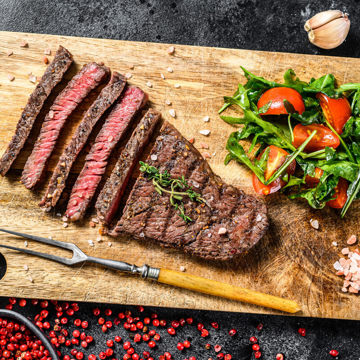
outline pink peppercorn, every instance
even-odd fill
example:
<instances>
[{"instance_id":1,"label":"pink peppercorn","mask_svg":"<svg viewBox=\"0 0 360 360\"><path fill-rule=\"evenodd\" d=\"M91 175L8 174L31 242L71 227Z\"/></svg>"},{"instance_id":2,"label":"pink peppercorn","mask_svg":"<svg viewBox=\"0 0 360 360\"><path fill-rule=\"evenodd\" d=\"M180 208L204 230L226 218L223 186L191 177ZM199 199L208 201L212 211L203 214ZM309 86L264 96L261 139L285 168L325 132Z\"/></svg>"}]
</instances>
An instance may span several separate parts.
<instances>
[{"instance_id":1,"label":"pink peppercorn","mask_svg":"<svg viewBox=\"0 0 360 360\"><path fill-rule=\"evenodd\" d=\"M339 354L339 352L338 351L333 349L334 350L330 350L329 354L334 357L338 356Z\"/></svg>"},{"instance_id":2,"label":"pink peppercorn","mask_svg":"<svg viewBox=\"0 0 360 360\"><path fill-rule=\"evenodd\" d=\"M299 328L298 331L299 334L304 337L306 336L306 329L304 328Z\"/></svg>"}]
</instances>

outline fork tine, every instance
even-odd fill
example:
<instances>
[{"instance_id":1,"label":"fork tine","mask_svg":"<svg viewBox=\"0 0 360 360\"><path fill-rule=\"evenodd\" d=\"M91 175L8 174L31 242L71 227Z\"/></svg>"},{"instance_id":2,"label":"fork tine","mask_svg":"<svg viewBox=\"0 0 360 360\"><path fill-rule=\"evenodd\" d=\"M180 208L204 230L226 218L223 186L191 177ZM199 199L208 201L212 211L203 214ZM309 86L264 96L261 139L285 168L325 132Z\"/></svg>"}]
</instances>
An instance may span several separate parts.
<instances>
[{"instance_id":1,"label":"fork tine","mask_svg":"<svg viewBox=\"0 0 360 360\"><path fill-rule=\"evenodd\" d=\"M73 265L73 263L72 259L65 258L49 254L39 252L27 249L19 248L11 246L5 245L1 245L0 243L0 247L21 252L35 256L45 258L62 264L69 265Z\"/></svg>"},{"instance_id":2,"label":"fork tine","mask_svg":"<svg viewBox=\"0 0 360 360\"><path fill-rule=\"evenodd\" d=\"M60 241L47 238L43 237L36 236L18 232L13 231L0 228L0 231L7 233L25 238L32 240L50 245L57 247L63 248L69 250L74 250L74 244Z\"/></svg>"}]
</instances>

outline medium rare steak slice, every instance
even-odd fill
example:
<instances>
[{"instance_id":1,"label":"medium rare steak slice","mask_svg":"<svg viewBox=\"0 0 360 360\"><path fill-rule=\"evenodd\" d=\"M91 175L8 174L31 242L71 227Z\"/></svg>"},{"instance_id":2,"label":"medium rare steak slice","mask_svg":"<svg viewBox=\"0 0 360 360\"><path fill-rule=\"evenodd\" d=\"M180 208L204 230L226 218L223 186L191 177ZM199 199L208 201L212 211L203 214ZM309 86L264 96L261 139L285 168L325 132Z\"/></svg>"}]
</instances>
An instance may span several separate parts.
<instances>
[{"instance_id":1,"label":"medium rare steak slice","mask_svg":"<svg viewBox=\"0 0 360 360\"><path fill-rule=\"evenodd\" d=\"M164 192L160 195L154 188L152 181L142 175L138 178L127 201L122 217L110 235L116 236L123 233L128 234L140 239L145 238L154 240L164 247L170 247L182 249L186 252L203 258L217 260L228 260L248 250L256 244L264 234L268 226L266 206L255 198L232 186L224 183L221 178L215 175L201 155L171 124L165 123L147 160L148 164L156 167L163 173L166 169L173 178L184 176L195 191L199 193L206 200L206 204L194 202L188 198L184 198L185 213L194 220L187 223L180 217L178 211L169 203L169 195Z\"/></svg>"},{"instance_id":2,"label":"medium rare steak slice","mask_svg":"<svg viewBox=\"0 0 360 360\"><path fill-rule=\"evenodd\" d=\"M4 176L7 172L23 147L29 135L35 121L50 93L61 80L73 61L72 55L68 50L61 46L60 45L52 62L50 63L40 81L32 93L26 105L18 122L14 135L0 161L0 174Z\"/></svg>"},{"instance_id":3,"label":"medium rare steak slice","mask_svg":"<svg viewBox=\"0 0 360 360\"><path fill-rule=\"evenodd\" d=\"M106 66L101 66L93 62L84 66L78 74L74 76L63 91L58 95L45 118L38 138L34 146L33 150L26 163L23 171L21 180L25 187L29 189L35 186L40 179L47 161L53 150L61 130L66 121L70 115L75 109L90 92L92 90L105 80L110 71Z\"/></svg>"},{"instance_id":4,"label":"medium rare steak slice","mask_svg":"<svg viewBox=\"0 0 360 360\"><path fill-rule=\"evenodd\" d=\"M138 110L147 102L147 95L140 89L133 86L129 86L122 95L115 105L105 122L89 152L86 158L84 166L75 183L72 190L65 215L72 221L76 221L83 217L90 202L105 171L110 154L125 133Z\"/></svg>"},{"instance_id":5,"label":"medium rare steak slice","mask_svg":"<svg viewBox=\"0 0 360 360\"><path fill-rule=\"evenodd\" d=\"M115 101L120 95L125 87L126 81L124 77L118 73L114 72L108 84L102 90L98 97L87 111L71 140L61 156L58 162L41 203L39 205L48 208L54 207L58 201L65 187L68 176L72 166L78 155L86 143L91 132L98 121L105 112Z\"/></svg>"},{"instance_id":6,"label":"medium rare steak slice","mask_svg":"<svg viewBox=\"0 0 360 360\"><path fill-rule=\"evenodd\" d=\"M110 177L99 195L95 206L97 210L97 216L102 223L109 224L113 217L119 205L120 200L135 165L144 148L148 142L153 131L161 116L161 114L153 109L149 109L142 119L141 119L128 142L122 151Z\"/></svg>"}]
</instances>

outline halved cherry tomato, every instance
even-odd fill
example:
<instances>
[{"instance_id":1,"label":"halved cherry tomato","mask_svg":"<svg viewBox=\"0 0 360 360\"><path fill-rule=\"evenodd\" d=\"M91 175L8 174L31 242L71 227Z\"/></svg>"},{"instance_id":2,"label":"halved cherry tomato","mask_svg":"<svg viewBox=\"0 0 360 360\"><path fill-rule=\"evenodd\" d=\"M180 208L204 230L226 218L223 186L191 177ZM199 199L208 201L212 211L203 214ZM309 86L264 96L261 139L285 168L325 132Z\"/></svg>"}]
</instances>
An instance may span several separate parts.
<instances>
[{"instance_id":1,"label":"halved cherry tomato","mask_svg":"<svg viewBox=\"0 0 360 360\"><path fill-rule=\"evenodd\" d=\"M310 187L313 188L317 186L320 181L320 179L323 174L323 170L319 168L315 168L315 173L313 177L312 176L306 175L305 180L306 184Z\"/></svg>"},{"instance_id":2,"label":"halved cherry tomato","mask_svg":"<svg viewBox=\"0 0 360 360\"><path fill-rule=\"evenodd\" d=\"M327 202L327 205L333 208L339 208L337 209L343 208L346 202L347 198L347 196L348 184L346 180L342 178L340 178L338 183L336 187L335 188L335 195L334 195L336 198Z\"/></svg>"},{"instance_id":3,"label":"halved cherry tomato","mask_svg":"<svg viewBox=\"0 0 360 360\"><path fill-rule=\"evenodd\" d=\"M275 172L284 162L289 154L285 150L273 145L269 145L257 158L260 159L264 151L269 148L269 152L266 167L264 174L265 180L268 180ZM254 173L252 179L254 189L256 193L264 195L268 195L273 193L281 189L286 183L280 178L278 178L268 185L264 185L258 178ZM287 173L292 175L295 171L296 163L294 159L287 168Z\"/></svg>"},{"instance_id":4,"label":"halved cherry tomato","mask_svg":"<svg viewBox=\"0 0 360 360\"><path fill-rule=\"evenodd\" d=\"M343 132L343 128L345 124L351 116L351 109L350 105L348 101L345 97L336 99L331 98L326 95L322 93L319 93L315 96L320 100L320 105L327 120L333 127L338 134L340 134Z\"/></svg>"},{"instance_id":5,"label":"halved cherry tomato","mask_svg":"<svg viewBox=\"0 0 360 360\"><path fill-rule=\"evenodd\" d=\"M293 133L294 135L294 140L292 144L297 148L307 139L314 130L318 131L310 141L305 148L305 151L311 152L323 149L327 146L328 147L336 148L340 145L340 141L338 137L327 127L321 124L306 125L299 124L294 127Z\"/></svg>"},{"instance_id":6,"label":"halved cherry tomato","mask_svg":"<svg viewBox=\"0 0 360 360\"><path fill-rule=\"evenodd\" d=\"M275 115L288 114L288 113L284 105L284 100L287 100L294 108L300 115L305 111L305 107L304 102L300 93L295 90L291 88L285 87L276 87L268 90L263 93L259 99L257 105L258 109L259 109L267 104L271 101L271 104L269 108L266 112L260 115Z\"/></svg>"}]
</instances>

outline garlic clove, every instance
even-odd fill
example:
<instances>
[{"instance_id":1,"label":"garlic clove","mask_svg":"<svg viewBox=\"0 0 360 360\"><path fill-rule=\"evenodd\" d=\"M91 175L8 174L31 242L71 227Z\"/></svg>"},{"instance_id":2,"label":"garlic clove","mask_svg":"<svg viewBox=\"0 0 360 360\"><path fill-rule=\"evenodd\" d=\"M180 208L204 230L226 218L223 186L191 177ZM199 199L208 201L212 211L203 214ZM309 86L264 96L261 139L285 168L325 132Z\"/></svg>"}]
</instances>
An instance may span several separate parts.
<instances>
[{"instance_id":1,"label":"garlic clove","mask_svg":"<svg viewBox=\"0 0 360 360\"><path fill-rule=\"evenodd\" d=\"M329 11L325 11L315 14L311 19L307 20L304 26L305 30L308 31L313 30L334 20L338 18L344 17L344 15L341 11L337 10L327 10Z\"/></svg>"},{"instance_id":2,"label":"garlic clove","mask_svg":"<svg viewBox=\"0 0 360 360\"><path fill-rule=\"evenodd\" d=\"M347 36L350 28L350 20L343 18L338 18L320 27L309 32L308 35L310 42L319 47L323 49L331 49L335 48L343 43Z\"/></svg>"},{"instance_id":3,"label":"garlic clove","mask_svg":"<svg viewBox=\"0 0 360 360\"><path fill-rule=\"evenodd\" d=\"M347 15L337 10L330 10L328 11L319 13L307 21L304 27L308 32L308 35L310 42L319 47L325 49L331 49L335 48L343 43L347 36L350 28L350 21Z\"/></svg>"}]
</instances>

